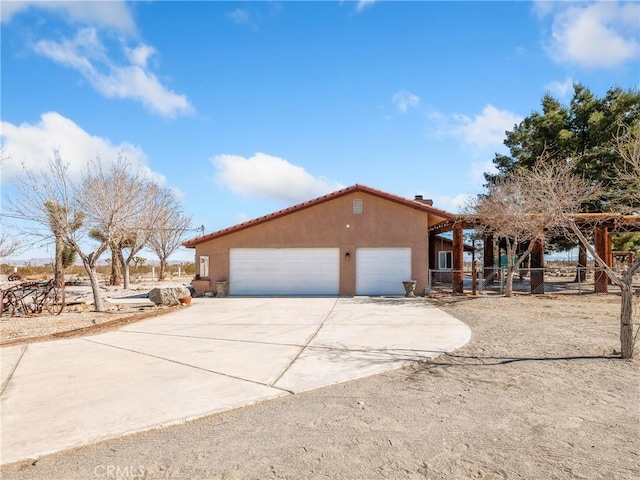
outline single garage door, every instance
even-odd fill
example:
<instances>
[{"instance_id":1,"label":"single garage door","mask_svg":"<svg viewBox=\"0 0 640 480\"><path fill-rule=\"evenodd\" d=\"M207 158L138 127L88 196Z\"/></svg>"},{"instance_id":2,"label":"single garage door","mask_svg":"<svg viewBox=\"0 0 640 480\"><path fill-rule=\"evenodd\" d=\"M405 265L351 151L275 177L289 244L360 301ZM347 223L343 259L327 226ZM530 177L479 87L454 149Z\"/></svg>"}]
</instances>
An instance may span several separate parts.
<instances>
[{"instance_id":1,"label":"single garage door","mask_svg":"<svg viewBox=\"0 0 640 480\"><path fill-rule=\"evenodd\" d=\"M339 295L339 248L267 248L265 249L230 249L230 294L235 295Z\"/></svg>"},{"instance_id":2,"label":"single garage door","mask_svg":"<svg viewBox=\"0 0 640 480\"><path fill-rule=\"evenodd\" d=\"M356 295L397 295L405 293L402 282L411 279L411 248L356 248Z\"/></svg>"}]
</instances>

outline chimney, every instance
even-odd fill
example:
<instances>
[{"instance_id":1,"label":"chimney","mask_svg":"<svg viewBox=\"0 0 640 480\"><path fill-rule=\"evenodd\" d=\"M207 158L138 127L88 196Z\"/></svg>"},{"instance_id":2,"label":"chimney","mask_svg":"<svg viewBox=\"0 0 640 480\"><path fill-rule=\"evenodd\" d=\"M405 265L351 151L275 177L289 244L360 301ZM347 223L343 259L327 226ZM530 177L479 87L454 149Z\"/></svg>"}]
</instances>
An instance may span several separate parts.
<instances>
[{"instance_id":1,"label":"chimney","mask_svg":"<svg viewBox=\"0 0 640 480\"><path fill-rule=\"evenodd\" d=\"M425 204L431 206L433 206L433 200L431 199L425 199L424 200L423 195L415 195L415 196L414 200Z\"/></svg>"}]
</instances>

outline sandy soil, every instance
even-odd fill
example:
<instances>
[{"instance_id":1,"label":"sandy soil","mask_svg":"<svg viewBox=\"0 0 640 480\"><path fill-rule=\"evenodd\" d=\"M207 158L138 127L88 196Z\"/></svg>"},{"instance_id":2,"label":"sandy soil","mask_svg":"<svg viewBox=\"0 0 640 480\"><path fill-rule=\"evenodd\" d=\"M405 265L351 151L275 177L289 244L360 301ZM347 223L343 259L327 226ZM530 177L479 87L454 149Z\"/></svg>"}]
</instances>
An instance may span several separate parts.
<instances>
[{"instance_id":1,"label":"sandy soil","mask_svg":"<svg viewBox=\"0 0 640 480\"><path fill-rule=\"evenodd\" d=\"M42 479L140 478L151 479L551 479L640 479L640 362L623 361L611 355L619 346L619 297L614 295L548 296L485 297L443 297L432 300L443 309L470 325L474 336L469 344L452 354L392 372L266 402L164 429L144 432L1 468L2 479Z\"/></svg>"},{"instance_id":2,"label":"sandy soil","mask_svg":"<svg viewBox=\"0 0 640 480\"><path fill-rule=\"evenodd\" d=\"M150 305L146 297L152 288L160 286L174 286L183 285L188 282L146 282L134 284L127 290L120 287L102 286L101 293L105 303L105 312L94 312L93 297L90 286L65 286L65 299L67 306L57 315L42 314L26 315L19 311L16 316L0 316L0 347L35 341L46 341L59 338L82 335L104 331L146 318L164 313L173 307L156 306ZM0 288L6 288L16 283L0 283Z\"/></svg>"}]
</instances>

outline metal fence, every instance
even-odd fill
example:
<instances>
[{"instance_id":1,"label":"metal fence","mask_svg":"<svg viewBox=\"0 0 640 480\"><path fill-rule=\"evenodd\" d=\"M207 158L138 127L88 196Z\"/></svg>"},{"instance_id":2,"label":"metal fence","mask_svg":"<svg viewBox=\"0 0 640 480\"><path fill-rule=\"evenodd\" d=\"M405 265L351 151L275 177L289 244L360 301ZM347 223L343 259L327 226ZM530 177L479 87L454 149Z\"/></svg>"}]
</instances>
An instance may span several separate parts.
<instances>
[{"instance_id":1,"label":"metal fence","mask_svg":"<svg viewBox=\"0 0 640 480\"><path fill-rule=\"evenodd\" d=\"M594 267L547 267L545 268L523 268L516 271L513 277L513 291L521 293L542 294L573 294L596 293L596 279L605 274L602 268ZM455 273L462 273L463 293L472 293L474 285L473 272L470 268L463 271L455 270L429 270L429 281L426 293L453 293ZM476 271L475 286L477 292L504 294L506 285L507 268L488 267L490 268L480 268ZM640 294L640 273L633 277L633 287L636 293ZM619 291L618 286L608 283L608 291L614 293Z\"/></svg>"}]
</instances>

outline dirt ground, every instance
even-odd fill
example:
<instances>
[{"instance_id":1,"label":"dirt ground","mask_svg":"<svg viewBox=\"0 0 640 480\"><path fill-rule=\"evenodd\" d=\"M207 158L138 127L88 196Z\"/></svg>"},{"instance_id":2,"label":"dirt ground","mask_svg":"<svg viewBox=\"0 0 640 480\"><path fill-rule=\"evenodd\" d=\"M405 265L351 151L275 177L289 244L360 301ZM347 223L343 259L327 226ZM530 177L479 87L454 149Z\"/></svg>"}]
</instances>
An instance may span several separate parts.
<instances>
[{"instance_id":1,"label":"dirt ground","mask_svg":"<svg viewBox=\"0 0 640 480\"><path fill-rule=\"evenodd\" d=\"M615 295L538 296L518 295L514 297L442 297L429 300L472 327L472 339L466 346L451 354L388 373L265 402L172 427L135 434L0 468L2 479L132 479L343 479L640 479L640 363L617 359L612 352L619 349L619 297Z\"/></svg>"},{"instance_id":2,"label":"dirt ground","mask_svg":"<svg viewBox=\"0 0 640 480\"><path fill-rule=\"evenodd\" d=\"M178 282L146 282L137 284L126 290L120 287L101 286L101 293L105 302L105 312L94 312L93 297L90 286L65 286L65 300L67 305L60 313L51 315L46 312L42 314L26 315L19 311L16 316L0 316L0 347L14 345L27 342L44 341L104 331L146 318L165 313L173 307L155 306L151 305L146 298L152 288L160 286L172 286L183 285ZM15 283L0 283L0 288L7 288ZM127 303L119 300L123 298L139 303Z\"/></svg>"}]
</instances>

